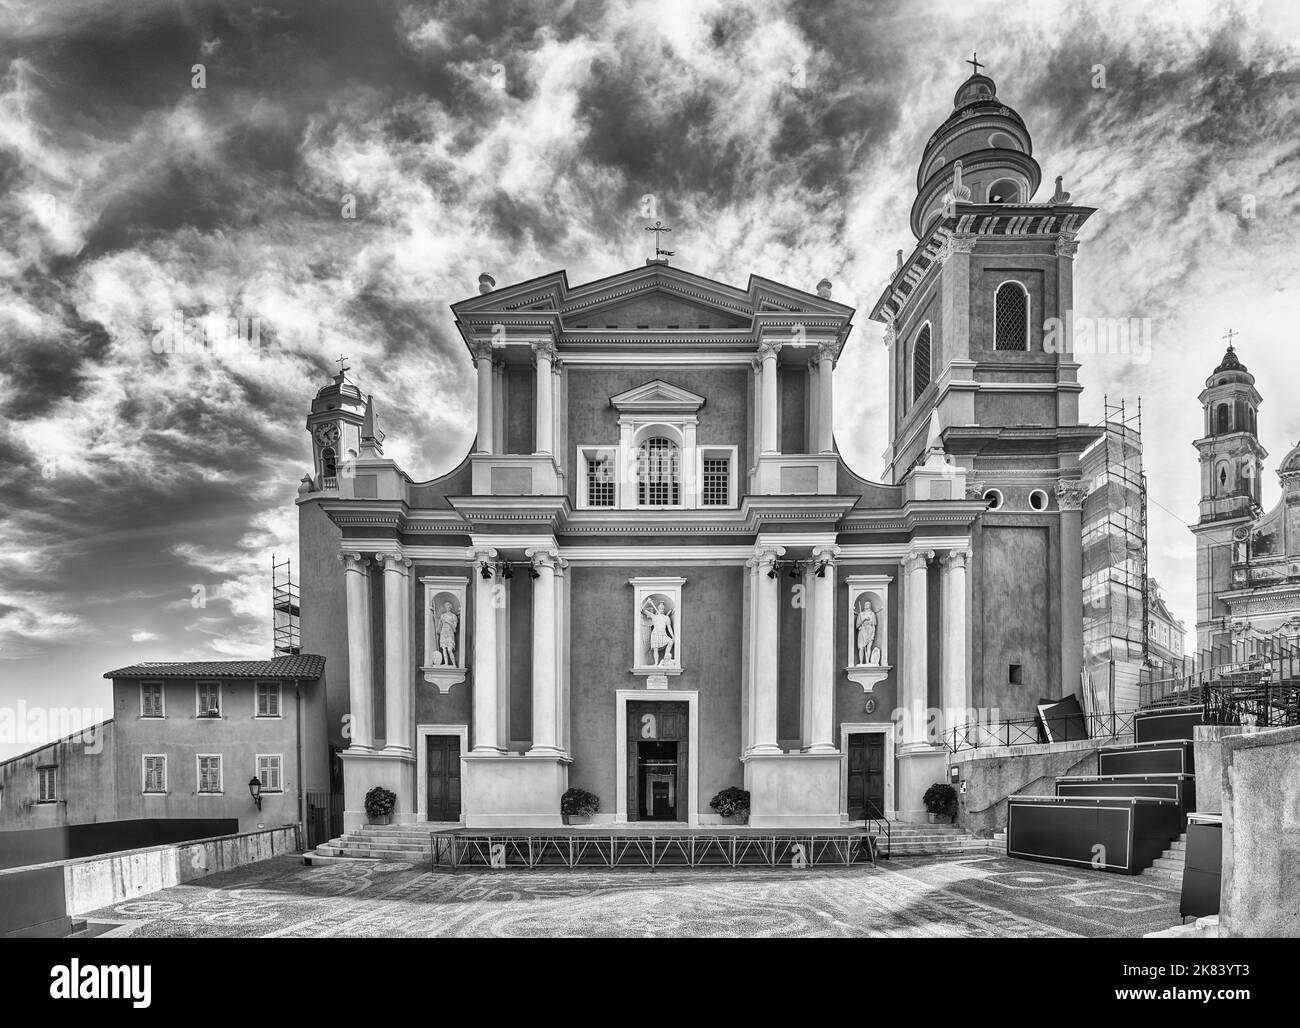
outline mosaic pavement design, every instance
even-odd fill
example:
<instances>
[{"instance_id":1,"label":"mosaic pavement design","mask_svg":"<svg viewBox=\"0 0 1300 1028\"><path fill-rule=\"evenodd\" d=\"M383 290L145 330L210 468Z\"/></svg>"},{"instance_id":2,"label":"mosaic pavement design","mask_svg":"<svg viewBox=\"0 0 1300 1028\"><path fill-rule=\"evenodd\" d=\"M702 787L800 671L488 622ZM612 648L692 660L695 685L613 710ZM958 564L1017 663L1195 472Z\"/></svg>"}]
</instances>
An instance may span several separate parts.
<instances>
[{"instance_id":1,"label":"mosaic pavement design","mask_svg":"<svg viewBox=\"0 0 1300 1028\"><path fill-rule=\"evenodd\" d=\"M88 920L129 922L128 933L138 937L686 937L1127 937L1178 924L1178 892L1139 878L981 855L896 858L876 868L751 869L695 871L487 871L452 875L405 863L302 865L300 857L284 856L122 903L88 915Z\"/></svg>"}]
</instances>

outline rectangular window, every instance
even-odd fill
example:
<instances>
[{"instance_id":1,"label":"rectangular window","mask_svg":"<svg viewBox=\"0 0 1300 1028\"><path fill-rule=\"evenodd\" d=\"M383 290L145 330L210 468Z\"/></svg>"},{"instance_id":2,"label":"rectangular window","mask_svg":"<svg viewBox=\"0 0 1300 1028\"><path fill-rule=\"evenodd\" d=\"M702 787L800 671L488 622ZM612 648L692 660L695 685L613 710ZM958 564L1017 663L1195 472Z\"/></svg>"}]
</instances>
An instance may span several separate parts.
<instances>
[{"instance_id":1,"label":"rectangular window","mask_svg":"<svg viewBox=\"0 0 1300 1028\"><path fill-rule=\"evenodd\" d=\"M38 767L38 802L47 803L56 802L56 777L57 767L53 766Z\"/></svg>"},{"instance_id":2,"label":"rectangular window","mask_svg":"<svg viewBox=\"0 0 1300 1028\"><path fill-rule=\"evenodd\" d=\"M198 760L198 793L218 794L222 792L222 780L221 759L220 755L199 755Z\"/></svg>"},{"instance_id":3,"label":"rectangular window","mask_svg":"<svg viewBox=\"0 0 1300 1028\"><path fill-rule=\"evenodd\" d=\"M730 460L725 457L704 457L703 461L702 502L703 506L728 506L730 501Z\"/></svg>"},{"instance_id":4,"label":"rectangular window","mask_svg":"<svg viewBox=\"0 0 1300 1028\"><path fill-rule=\"evenodd\" d=\"M166 793L166 757L162 755L144 755L143 760L143 793Z\"/></svg>"},{"instance_id":5,"label":"rectangular window","mask_svg":"<svg viewBox=\"0 0 1300 1028\"><path fill-rule=\"evenodd\" d=\"M256 759L257 763L257 772L262 791L267 792L282 792L282 755L275 755L258 755Z\"/></svg>"},{"instance_id":6,"label":"rectangular window","mask_svg":"<svg viewBox=\"0 0 1300 1028\"><path fill-rule=\"evenodd\" d=\"M613 453L606 451L593 451L587 454L586 463L587 506L592 507L613 507L615 503L615 463Z\"/></svg>"},{"instance_id":7,"label":"rectangular window","mask_svg":"<svg viewBox=\"0 0 1300 1028\"><path fill-rule=\"evenodd\" d=\"M216 682L198 682L197 687L197 716L201 718L219 718L221 714L221 705L220 684Z\"/></svg>"},{"instance_id":8,"label":"rectangular window","mask_svg":"<svg viewBox=\"0 0 1300 1028\"><path fill-rule=\"evenodd\" d=\"M140 687L141 691L141 718L164 718L163 697L163 682L142 682Z\"/></svg>"},{"instance_id":9,"label":"rectangular window","mask_svg":"<svg viewBox=\"0 0 1300 1028\"><path fill-rule=\"evenodd\" d=\"M276 718L281 716L281 685L277 682L257 682L257 693L256 716L260 718Z\"/></svg>"}]
</instances>

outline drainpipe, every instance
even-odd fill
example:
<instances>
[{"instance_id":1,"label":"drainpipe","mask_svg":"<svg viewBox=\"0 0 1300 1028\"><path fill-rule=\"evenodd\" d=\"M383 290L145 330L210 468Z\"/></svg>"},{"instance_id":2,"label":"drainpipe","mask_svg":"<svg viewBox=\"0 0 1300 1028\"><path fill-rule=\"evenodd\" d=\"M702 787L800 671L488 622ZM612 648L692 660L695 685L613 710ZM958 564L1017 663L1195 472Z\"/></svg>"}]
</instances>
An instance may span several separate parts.
<instances>
[{"instance_id":1,"label":"drainpipe","mask_svg":"<svg viewBox=\"0 0 1300 1028\"><path fill-rule=\"evenodd\" d=\"M297 806L298 810L298 822L297 827L299 849L303 848L305 839L304 833L305 829L305 787L303 777L302 733L302 720L300 680L295 677L296 764L297 762L298 790Z\"/></svg>"}]
</instances>

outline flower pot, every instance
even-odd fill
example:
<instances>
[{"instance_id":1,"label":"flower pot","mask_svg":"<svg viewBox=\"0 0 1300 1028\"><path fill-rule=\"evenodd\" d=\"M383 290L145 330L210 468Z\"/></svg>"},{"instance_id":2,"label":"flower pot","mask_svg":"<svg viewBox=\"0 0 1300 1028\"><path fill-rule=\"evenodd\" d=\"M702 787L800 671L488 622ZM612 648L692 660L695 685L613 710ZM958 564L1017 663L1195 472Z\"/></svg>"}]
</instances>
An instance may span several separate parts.
<instances>
[{"instance_id":1,"label":"flower pot","mask_svg":"<svg viewBox=\"0 0 1300 1028\"><path fill-rule=\"evenodd\" d=\"M929 824L940 824L944 822L947 816L934 812L927 812L927 819Z\"/></svg>"},{"instance_id":2,"label":"flower pot","mask_svg":"<svg viewBox=\"0 0 1300 1028\"><path fill-rule=\"evenodd\" d=\"M567 814L563 816L564 823L568 825L586 825L591 823L592 815L588 814Z\"/></svg>"},{"instance_id":3,"label":"flower pot","mask_svg":"<svg viewBox=\"0 0 1300 1028\"><path fill-rule=\"evenodd\" d=\"M387 814L383 815L376 815L370 816L369 821L370 825L389 825L391 822L391 814Z\"/></svg>"},{"instance_id":4,"label":"flower pot","mask_svg":"<svg viewBox=\"0 0 1300 1028\"><path fill-rule=\"evenodd\" d=\"M744 810L731 815L724 815L724 821L729 824L740 825L747 825L749 818L749 810Z\"/></svg>"}]
</instances>

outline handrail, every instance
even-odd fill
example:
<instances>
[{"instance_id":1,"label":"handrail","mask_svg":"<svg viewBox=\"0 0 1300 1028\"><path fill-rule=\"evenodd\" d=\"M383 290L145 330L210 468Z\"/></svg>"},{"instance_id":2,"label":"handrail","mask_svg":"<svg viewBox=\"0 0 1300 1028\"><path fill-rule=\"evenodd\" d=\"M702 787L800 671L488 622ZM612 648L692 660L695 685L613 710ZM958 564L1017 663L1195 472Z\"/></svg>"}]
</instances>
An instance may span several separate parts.
<instances>
[{"instance_id":1,"label":"handrail","mask_svg":"<svg viewBox=\"0 0 1300 1028\"><path fill-rule=\"evenodd\" d=\"M943 733L943 744L948 752L953 753L965 750L1009 746L1043 744L1044 719L1034 716L996 722L978 721L955 727ZM1046 718L1047 727L1059 726L1063 729L1070 722L1083 721L1087 729L1087 739L1114 738L1132 733L1134 710L1082 714L1072 714Z\"/></svg>"},{"instance_id":2,"label":"handrail","mask_svg":"<svg viewBox=\"0 0 1300 1028\"><path fill-rule=\"evenodd\" d=\"M892 851L891 824L887 816L882 815L878 818L874 817L866 817L865 820L866 825L875 827L877 838L881 834L880 828L883 824L883 833L885 841L885 850L882 856L887 860L890 856Z\"/></svg>"}]
</instances>

